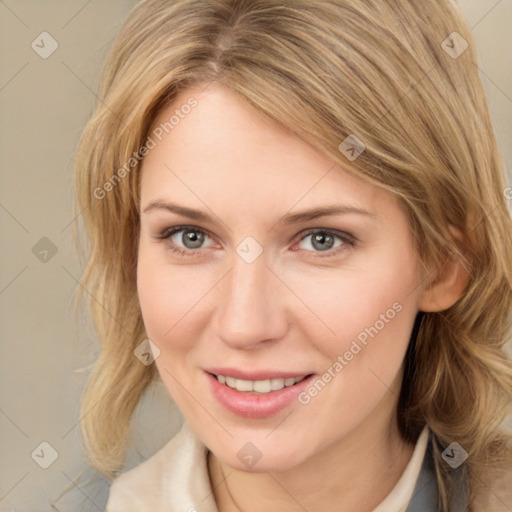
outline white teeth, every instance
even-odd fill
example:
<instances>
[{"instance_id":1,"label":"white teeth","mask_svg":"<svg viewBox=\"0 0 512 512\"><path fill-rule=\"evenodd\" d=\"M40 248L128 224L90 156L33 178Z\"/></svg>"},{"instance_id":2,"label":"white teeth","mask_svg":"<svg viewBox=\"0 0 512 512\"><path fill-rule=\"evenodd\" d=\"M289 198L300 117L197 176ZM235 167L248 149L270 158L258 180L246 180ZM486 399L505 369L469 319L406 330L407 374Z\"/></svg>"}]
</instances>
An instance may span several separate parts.
<instances>
[{"instance_id":1,"label":"white teeth","mask_svg":"<svg viewBox=\"0 0 512 512\"><path fill-rule=\"evenodd\" d=\"M245 391L243 392L253 391L253 382L248 380L243 380L235 379L235 386L238 391Z\"/></svg>"},{"instance_id":2,"label":"white teeth","mask_svg":"<svg viewBox=\"0 0 512 512\"><path fill-rule=\"evenodd\" d=\"M304 376L296 378L278 379L273 379L256 381L242 380L227 376L217 375L217 379L219 382L239 391L245 392L268 393L272 391L276 391L293 385L299 382L305 378Z\"/></svg>"},{"instance_id":3,"label":"white teeth","mask_svg":"<svg viewBox=\"0 0 512 512\"><path fill-rule=\"evenodd\" d=\"M277 390L282 389L282 388L284 385L284 380L282 379L271 379L270 381L272 390Z\"/></svg>"},{"instance_id":4,"label":"white teeth","mask_svg":"<svg viewBox=\"0 0 512 512\"><path fill-rule=\"evenodd\" d=\"M261 393L267 393L271 391L272 389L270 380L267 380L263 381L256 381L252 383L253 391L255 391Z\"/></svg>"}]
</instances>

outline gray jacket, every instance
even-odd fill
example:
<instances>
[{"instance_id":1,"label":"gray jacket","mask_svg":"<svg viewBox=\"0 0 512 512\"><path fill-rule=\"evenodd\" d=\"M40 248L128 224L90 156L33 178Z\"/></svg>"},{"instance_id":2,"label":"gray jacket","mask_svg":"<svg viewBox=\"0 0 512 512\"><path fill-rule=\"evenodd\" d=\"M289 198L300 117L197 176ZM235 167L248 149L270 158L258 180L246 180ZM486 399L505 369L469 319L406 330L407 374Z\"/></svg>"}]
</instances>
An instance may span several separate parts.
<instances>
[{"instance_id":1,"label":"gray jacket","mask_svg":"<svg viewBox=\"0 0 512 512\"><path fill-rule=\"evenodd\" d=\"M405 512L437 512L438 508L438 490L433 458L431 438L431 433L429 433L429 440L420 473L414 489L413 496ZM453 501L452 505L451 512L464 512L469 509L466 505L469 499L469 492L464 484L466 476L463 465L454 470L456 479L462 484L458 488L458 494L452 497Z\"/></svg>"},{"instance_id":2,"label":"gray jacket","mask_svg":"<svg viewBox=\"0 0 512 512\"><path fill-rule=\"evenodd\" d=\"M481 482L481 486L474 491L475 498L469 506L469 490L466 466L462 465L455 469L451 470L456 483L456 488L451 500L450 512L512 512L512 453L507 460L506 468L488 477L487 482ZM430 436L420 473L414 489L413 496L405 512L438 512L438 490L434 467L431 438ZM429 431L429 436L433 435Z\"/></svg>"}]
</instances>

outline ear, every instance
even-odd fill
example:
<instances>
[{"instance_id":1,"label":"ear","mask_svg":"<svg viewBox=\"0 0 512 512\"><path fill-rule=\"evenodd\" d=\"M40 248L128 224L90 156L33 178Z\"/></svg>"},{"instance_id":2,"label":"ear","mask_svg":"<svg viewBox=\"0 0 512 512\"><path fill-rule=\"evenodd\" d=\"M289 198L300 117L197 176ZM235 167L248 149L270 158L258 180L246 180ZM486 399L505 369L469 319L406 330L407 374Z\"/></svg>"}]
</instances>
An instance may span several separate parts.
<instances>
[{"instance_id":1,"label":"ear","mask_svg":"<svg viewBox=\"0 0 512 512\"><path fill-rule=\"evenodd\" d=\"M419 310L425 312L433 312L442 311L447 309L457 302L462 295L468 283L471 276L471 265L457 254L447 254L446 259L429 280L420 296L419 303ZM463 237L460 231L450 226L449 229L454 238L460 242L463 248L467 247L464 243ZM463 251L466 258L469 251L467 249Z\"/></svg>"}]
</instances>

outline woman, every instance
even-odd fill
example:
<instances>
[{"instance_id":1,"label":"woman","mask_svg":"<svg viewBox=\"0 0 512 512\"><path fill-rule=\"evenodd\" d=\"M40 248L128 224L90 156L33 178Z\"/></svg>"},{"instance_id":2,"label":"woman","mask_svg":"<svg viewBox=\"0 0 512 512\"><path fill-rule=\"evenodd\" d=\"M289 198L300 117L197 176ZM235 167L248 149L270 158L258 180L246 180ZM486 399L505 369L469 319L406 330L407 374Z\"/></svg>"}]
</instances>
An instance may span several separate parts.
<instances>
[{"instance_id":1,"label":"woman","mask_svg":"<svg viewBox=\"0 0 512 512\"><path fill-rule=\"evenodd\" d=\"M82 285L88 291L102 349L83 399L82 431L92 466L113 479L107 511L289 511L510 510L510 435L500 428L512 396L512 365L504 350L510 323L512 288L512 225L506 202L504 175L477 69L474 45L469 29L452 1L391 1L149 0L139 3L125 21L105 65L101 98L81 140L76 163L76 193L92 247ZM160 377L185 418L181 432L154 456L114 480L122 466L132 413L147 387Z\"/></svg>"}]
</instances>

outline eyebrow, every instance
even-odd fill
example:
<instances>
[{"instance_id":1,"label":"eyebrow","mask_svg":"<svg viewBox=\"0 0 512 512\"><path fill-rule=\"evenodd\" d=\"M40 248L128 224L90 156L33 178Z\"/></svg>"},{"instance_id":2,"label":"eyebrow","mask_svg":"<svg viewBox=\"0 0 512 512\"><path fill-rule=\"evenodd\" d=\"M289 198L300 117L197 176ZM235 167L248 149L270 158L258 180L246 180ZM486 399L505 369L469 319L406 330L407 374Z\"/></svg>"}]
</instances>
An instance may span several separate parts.
<instances>
[{"instance_id":1,"label":"eyebrow","mask_svg":"<svg viewBox=\"0 0 512 512\"><path fill-rule=\"evenodd\" d=\"M355 206L335 204L318 207L294 213L289 213L283 216L276 224L286 225L303 222L326 216L348 214L356 214L376 218L376 214ZM213 218L205 212L179 205L178 204L161 200L153 200L144 208L143 213L161 209L169 211L188 218L206 223L213 224L214 222Z\"/></svg>"}]
</instances>

